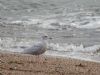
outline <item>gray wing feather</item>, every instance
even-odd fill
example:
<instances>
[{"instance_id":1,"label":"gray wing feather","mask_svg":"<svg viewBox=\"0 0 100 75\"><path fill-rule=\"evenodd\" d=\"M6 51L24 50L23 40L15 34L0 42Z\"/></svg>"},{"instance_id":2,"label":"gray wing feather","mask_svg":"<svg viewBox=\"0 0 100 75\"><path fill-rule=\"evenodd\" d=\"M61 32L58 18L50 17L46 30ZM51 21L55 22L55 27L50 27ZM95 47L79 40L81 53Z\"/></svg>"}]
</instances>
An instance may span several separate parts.
<instances>
[{"instance_id":1,"label":"gray wing feather","mask_svg":"<svg viewBox=\"0 0 100 75\"><path fill-rule=\"evenodd\" d=\"M44 43L38 43L38 44L31 46L31 47L24 50L24 53L28 54L32 54L39 53L40 52L41 54L41 50L44 49L45 52L46 47Z\"/></svg>"}]
</instances>

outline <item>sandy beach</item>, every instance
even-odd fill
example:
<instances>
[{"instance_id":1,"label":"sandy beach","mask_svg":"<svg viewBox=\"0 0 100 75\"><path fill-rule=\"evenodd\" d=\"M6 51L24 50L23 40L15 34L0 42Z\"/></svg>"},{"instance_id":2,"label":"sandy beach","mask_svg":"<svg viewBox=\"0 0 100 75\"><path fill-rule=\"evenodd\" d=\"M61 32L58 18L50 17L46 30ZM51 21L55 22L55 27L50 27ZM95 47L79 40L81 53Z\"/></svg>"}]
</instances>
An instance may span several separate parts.
<instances>
[{"instance_id":1,"label":"sandy beach","mask_svg":"<svg viewBox=\"0 0 100 75\"><path fill-rule=\"evenodd\" d=\"M14 54L0 53L0 75L100 75L100 63L87 61L80 60L67 58L54 57L46 56L42 55L38 57L39 56L28 55L18 54Z\"/></svg>"},{"instance_id":2,"label":"sandy beach","mask_svg":"<svg viewBox=\"0 0 100 75\"><path fill-rule=\"evenodd\" d=\"M0 75L100 75L100 0L0 0ZM37 56L24 54L12 53L10 52L17 52L21 53L29 47L29 49L32 45L32 49L40 49L41 45L38 44L38 47L33 47L34 44L41 42L43 42L43 40L41 40L41 36L44 36L44 34L48 35L47 44L47 50L44 55ZM83 59L85 60L78 60L80 59L84 58ZM87 61L89 60L94 60L92 61ZM52 56L47 56L47 55L51 55ZM61 56L62 57L57 57L57 56ZM73 58L77 58L78 59L73 59ZM98 61L99 62L94 62L94 61ZM46 46L42 46L42 48L44 47ZM44 43L41 44L44 45ZM72 57L70 58L67 57Z\"/></svg>"}]
</instances>

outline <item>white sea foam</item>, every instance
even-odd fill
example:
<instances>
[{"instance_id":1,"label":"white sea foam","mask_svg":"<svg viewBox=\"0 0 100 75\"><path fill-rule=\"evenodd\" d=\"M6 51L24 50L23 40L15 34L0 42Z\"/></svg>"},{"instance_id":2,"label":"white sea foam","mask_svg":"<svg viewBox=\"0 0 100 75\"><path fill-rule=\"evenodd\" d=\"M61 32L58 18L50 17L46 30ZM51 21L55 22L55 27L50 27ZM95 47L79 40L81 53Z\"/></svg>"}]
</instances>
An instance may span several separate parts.
<instances>
[{"instance_id":1,"label":"white sea foam","mask_svg":"<svg viewBox=\"0 0 100 75\"><path fill-rule=\"evenodd\" d=\"M27 40L25 39L20 39L20 40L15 38L6 37L0 38L0 50L3 51L17 52L20 52L24 50L19 47L24 46L25 47L26 45L26 47L30 45L31 43L32 45L32 40L25 41Z\"/></svg>"},{"instance_id":2,"label":"white sea foam","mask_svg":"<svg viewBox=\"0 0 100 75\"><path fill-rule=\"evenodd\" d=\"M100 58L99 60L100 56L100 53L97 52L100 52L100 45L96 45L88 47L85 48L82 44L77 46L78 45L72 44L68 45L70 44L63 44L63 45L51 43L51 44L48 45L51 47L52 47L50 51L48 51L45 53L46 55L55 56L66 57L78 59L92 61L100 62ZM95 57L96 55L96 59Z\"/></svg>"},{"instance_id":3,"label":"white sea foam","mask_svg":"<svg viewBox=\"0 0 100 75\"><path fill-rule=\"evenodd\" d=\"M61 28L64 24L66 26L67 25L72 26L77 28L81 28L92 29L100 28L100 16L92 16L93 12L78 12L74 13L71 13L64 16L59 15L57 16L58 15L54 16L55 15L43 17L37 18L27 18L27 20L22 20L24 19L20 20L12 21L11 23L21 24L26 25L37 25L35 26L47 29L61 29ZM58 17L60 18L57 18Z\"/></svg>"},{"instance_id":4,"label":"white sea foam","mask_svg":"<svg viewBox=\"0 0 100 75\"><path fill-rule=\"evenodd\" d=\"M71 13L69 17L70 18L72 18L69 20L73 22L70 22L70 25L76 27L76 28L80 28L93 29L100 28L100 16L94 16L94 13L92 12L79 12L76 14ZM71 14L72 14L72 15L71 16ZM73 18L73 16L74 16L74 17Z\"/></svg>"},{"instance_id":5,"label":"white sea foam","mask_svg":"<svg viewBox=\"0 0 100 75\"><path fill-rule=\"evenodd\" d=\"M81 44L77 46L78 45L73 44L69 44L65 43L66 44L61 44L61 45L57 43L56 44L52 43L50 43L50 48L51 46L52 50L59 51L72 52L80 52L89 53L93 53L97 51L99 48L100 50L100 45L96 45L87 47L83 47L85 46Z\"/></svg>"},{"instance_id":6,"label":"white sea foam","mask_svg":"<svg viewBox=\"0 0 100 75\"><path fill-rule=\"evenodd\" d=\"M81 45L69 44L65 43L61 44L57 43L48 43L48 51L44 54L48 55L59 56L68 57L79 58L91 60L89 59L92 58L91 54L94 55L100 54L97 52L100 52L100 51L97 51L100 49L100 45L96 45L88 47L84 47L84 45L80 44ZM23 51L24 49L21 47L26 47L26 48L37 42L38 44L38 41L34 41L31 39L22 39L10 38L4 37L6 38L0 38L0 51L2 51L7 52L5 51L10 52L19 52L19 53Z\"/></svg>"},{"instance_id":7,"label":"white sea foam","mask_svg":"<svg viewBox=\"0 0 100 75\"><path fill-rule=\"evenodd\" d=\"M53 19L49 19L51 20L44 20L42 24L39 25L39 27L50 29L56 29L57 27L58 26L54 26L50 24L57 23L57 20Z\"/></svg>"},{"instance_id":8,"label":"white sea foam","mask_svg":"<svg viewBox=\"0 0 100 75\"><path fill-rule=\"evenodd\" d=\"M70 52L74 52L72 51L77 52L82 52L87 53L91 52L89 53L96 52L96 49L97 51L100 47L100 45L96 45L87 47L83 47L85 46L81 44L79 45L72 44L62 43L63 44L55 43L48 43L48 47L50 50L59 51ZM15 46L19 47L22 46L29 46L37 42L37 43L40 42L36 40L32 41L31 39L25 40L27 39L20 39L20 41L17 40L19 39L14 38L10 38L6 37L8 38L4 37L6 38L1 38L0 41L0 46L1 50L3 48L10 50L8 49L11 48Z\"/></svg>"},{"instance_id":9,"label":"white sea foam","mask_svg":"<svg viewBox=\"0 0 100 75\"><path fill-rule=\"evenodd\" d=\"M100 28L100 20L98 21L90 21L88 24L82 25L79 23L81 22L71 23L71 26L73 26L77 28L84 28L91 29Z\"/></svg>"},{"instance_id":10,"label":"white sea foam","mask_svg":"<svg viewBox=\"0 0 100 75\"><path fill-rule=\"evenodd\" d=\"M100 45L95 45L87 47L83 47L85 46L81 44L79 45L72 44L62 43L63 44L57 43L48 43L48 48L51 50L57 51L61 51L64 52L62 51L67 52L78 52L91 53L96 52L96 50L100 49ZM4 49L8 48L6 49L13 48L15 46L19 47L22 46L29 46L39 41L35 40L37 41L33 41L32 39L24 39L10 38L6 37L4 38L0 38L0 48L6 48Z\"/></svg>"},{"instance_id":11,"label":"white sea foam","mask_svg":"<svg viewBox=\"0 0 100 75\"><path fill-rule=\"evenodd\" d=\"M40 19L29 19L25 20L18 20L10 22L10 23L14 24L18 24L29 25L33 25L37 24L42 23L42 20Z\"/></svg>"},{"instance_id":12,"label":"white sea foam","mask_svg":"<svg viewBox=\"0 0 100 75\"><path fill-rule=\"evenodd\" d=\"M61 25L66 24L61 22L60 22L55 19L46 19L48 20L44 19L30 19L23 21L24 20L19 20L13 21L10 23L15 24L26 25L24 26L29 25L31 25L36 26L41 28L50 29L56 29L60 28Z\"/></svg>"}]
</instances>

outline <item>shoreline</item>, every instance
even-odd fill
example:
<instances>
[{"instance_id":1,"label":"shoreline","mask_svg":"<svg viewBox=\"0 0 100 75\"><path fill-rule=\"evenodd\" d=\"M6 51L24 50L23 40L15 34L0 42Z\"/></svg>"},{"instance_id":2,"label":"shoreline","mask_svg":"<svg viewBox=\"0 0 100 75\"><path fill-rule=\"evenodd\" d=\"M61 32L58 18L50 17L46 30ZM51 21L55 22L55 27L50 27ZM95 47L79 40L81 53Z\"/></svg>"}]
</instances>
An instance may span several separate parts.
<instances>
[{"instance_id":1,"label":"shoreline","mask_svg":"<svg viewBox=\"0 0 100 75\"><path fill-rule=\"evenodd\" d=\"M0 75L34 75L32 74L37 75L99 75L100 73L100 63L97 62L87 61L76 59L71 58L55 57L51 56L41 55L38 57L38 56L23 54L15 54L17 53L13 54L5 53L0 53Z\"/></svg>"}]
</instances>

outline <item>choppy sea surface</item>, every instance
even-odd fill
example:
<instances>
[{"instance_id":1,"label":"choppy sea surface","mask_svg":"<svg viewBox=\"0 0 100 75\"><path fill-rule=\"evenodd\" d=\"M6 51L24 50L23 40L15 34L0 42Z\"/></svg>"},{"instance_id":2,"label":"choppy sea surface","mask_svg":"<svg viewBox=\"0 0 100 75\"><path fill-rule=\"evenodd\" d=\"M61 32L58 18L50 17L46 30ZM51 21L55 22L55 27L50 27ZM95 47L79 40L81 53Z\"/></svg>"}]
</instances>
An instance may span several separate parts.
<instances>
[{"instance_id":1,"label":"choppy sea surface","mask_svg":"<svg viewBox=\"0 0 100 75\"><path fill-rule=\"evenodd\" d=\"M26 48L34 44L39 42L43 34L47 34L49 38L48 39L48 49L45 54L46 55L58 56L75 58L80 59L89 60L93 61L100 62L100 1L98 0L60 0L62 1L56 0L31 0L0 0L0 51L7 52L5 51L12 52L21 52Z\"/></svg>"}]
</instances>

